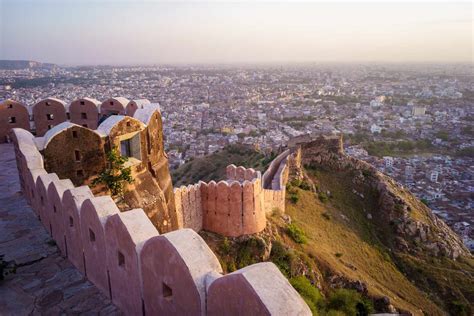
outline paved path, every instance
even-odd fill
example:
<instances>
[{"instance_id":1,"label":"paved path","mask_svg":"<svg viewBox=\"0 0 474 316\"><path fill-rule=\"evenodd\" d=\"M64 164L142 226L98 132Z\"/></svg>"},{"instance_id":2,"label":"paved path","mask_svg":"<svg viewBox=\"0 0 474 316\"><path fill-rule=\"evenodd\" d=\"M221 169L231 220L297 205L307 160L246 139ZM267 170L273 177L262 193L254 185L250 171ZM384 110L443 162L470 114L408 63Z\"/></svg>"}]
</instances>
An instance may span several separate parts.
<instances>
[{"instance_id":1,"label":"paved path","mask_svg":"<svg viewBox=\"0 0 474 316\"><path fill-rule=\"evenodd\" d=\"M53 241L23 197L20 188L12 144L0 144L0 255L4 254L4 260L16 263L18 267L16 273L6 277L4 281L0 281L0 315L58 315L62 314L113 315L121 314L117 308L65 258L60 255L59 250Z\"/></svg>"}]
</instances>

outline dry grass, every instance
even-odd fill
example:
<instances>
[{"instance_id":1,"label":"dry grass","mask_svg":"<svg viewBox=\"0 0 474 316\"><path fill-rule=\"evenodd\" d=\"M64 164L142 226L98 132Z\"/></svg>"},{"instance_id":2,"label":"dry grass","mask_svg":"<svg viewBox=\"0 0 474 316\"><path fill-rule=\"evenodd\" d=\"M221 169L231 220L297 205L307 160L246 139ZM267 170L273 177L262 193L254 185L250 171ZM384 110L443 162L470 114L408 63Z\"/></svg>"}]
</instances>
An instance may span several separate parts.
<instances>
[{"instance_id":1,"label":"dry grass","mask_svg":"<svg viewBox=\"0 0 474 316\"><path fill-rule=\"evenodd\" d=\"M367 285L370 294L376 296L381 295L388 296L396 307L421 315L425 312L430 315L443 315L442 311L433 303L399 271L371 231L370 222L365 219L366 214L358 207L363 207L363 203L357 201L358 197L351 192L336 192L336 186L328 185L328 181L322 181L328 189L332 188L331 194L334 198L324 205L319 201L314 193L298 189L299 200L297 204L287 203L286 211L305 232L308 240L307 244L299 246L321 264L334 272L342 274L351 279L364 281ZM344 179L336 179L333 174L331 181L339 186ZM329 220L322 214L330 214ZM342 198L339 194L344 194L347 198Z\"/></svg>"}]
</instances>

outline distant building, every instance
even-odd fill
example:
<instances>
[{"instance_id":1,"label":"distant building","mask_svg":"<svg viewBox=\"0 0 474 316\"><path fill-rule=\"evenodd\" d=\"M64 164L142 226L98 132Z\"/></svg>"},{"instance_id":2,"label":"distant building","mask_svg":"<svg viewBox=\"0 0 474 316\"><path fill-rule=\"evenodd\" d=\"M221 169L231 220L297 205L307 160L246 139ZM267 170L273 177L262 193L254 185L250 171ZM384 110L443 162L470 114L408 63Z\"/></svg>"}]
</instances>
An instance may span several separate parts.
<instances>
[{"instance_id":1,"label":"distant building","mask_svg":"<svg viewBox=\"0 0 474 316\"><path fill-rule=\"evenodd\" d=\"M393 157L388 156L384 156L386 157L383 157L386 169L387 168L392 168L393 166L394 161Z\"/></svg>"},{"instance_id":2,"label":"distant building","mask_svg":"<svg viewBox=\"0 0 474 316\"><path fill-rule=\"evenodd\" d=\"M381 133L382 129L382 128L375 124L372 124L370 128L371 133L375 134L376 133Z\"/></svg>"},{"instance_id":3,"label":"distant building","mask_svg":"<svg viewBox=\"0 0 474 316\"><path fill-rule=\"evenodd\" d=\"M436 170L430 172L432 173L429 174L429 178L431 182L438 182L438 177L439 175L438 171L434 171Z\"/></svg>"},{"instance_id":4,"label":"distant building","mask_svg":"<svg viewBox=\"0 0 474 316\"><path fill-rule=\"evenodd\" d=\"M424 106L414 105L412 108L412 116L421 116L425 115L426 111L426 107Z\"/></svg>"}]
</instances>

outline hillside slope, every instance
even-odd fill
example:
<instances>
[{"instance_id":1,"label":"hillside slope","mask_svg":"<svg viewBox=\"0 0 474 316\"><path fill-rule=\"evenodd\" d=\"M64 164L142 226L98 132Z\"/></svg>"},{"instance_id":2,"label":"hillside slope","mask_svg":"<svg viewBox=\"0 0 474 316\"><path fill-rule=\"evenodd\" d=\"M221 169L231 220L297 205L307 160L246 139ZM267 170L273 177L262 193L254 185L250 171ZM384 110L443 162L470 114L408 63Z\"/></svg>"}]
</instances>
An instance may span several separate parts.
<instances>
[{"instance_id":1,"label":"hillside slope","mask_svg":"<svg viewBox=\"0 0 474 316\"><path fill-rule=\"evenodd\" d=\"M379 312L405 312L417 315L471 315L474 309L474 261L457 236L422 203L407 191L369 165L344 155L340 140L327 140L323 139L302 146L301 165L290 170L290 180L287 186L286 214L276 209L263 233L232 239L205 232L200 233L218 256L225 271L230 272L255 262L273 261L305 299L316 314L327 315ZM225 164L220 171L212 169L213 174L223 174ZM200 169L188 166L188 172Z\"/></svg>"}]
</instances>

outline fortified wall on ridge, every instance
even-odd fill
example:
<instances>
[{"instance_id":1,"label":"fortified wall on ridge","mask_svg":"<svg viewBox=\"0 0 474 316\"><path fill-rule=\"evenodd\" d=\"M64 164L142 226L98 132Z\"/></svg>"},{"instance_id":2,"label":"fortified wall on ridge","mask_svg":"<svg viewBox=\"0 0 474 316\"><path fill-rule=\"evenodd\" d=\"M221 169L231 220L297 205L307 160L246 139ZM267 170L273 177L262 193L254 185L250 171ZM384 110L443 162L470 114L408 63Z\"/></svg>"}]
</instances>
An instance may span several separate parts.
<instances>
[{"instance_id":1,"label":"fortified wall on ridge","mask_svg":"<svg viewBox=\"0 0 474 316\"><path fill-rule=\"evenodd\" d=\"M229 165L226 169L227 180L217 182L213 181L207 183L202 181L193 185L183 186L174 189L176 209L180 227L191 228L196 231L205 230L233 237L261 232L266 228L266 215L270 213L277 208L284 213L285 207L285 188L288 177L287 161L291 151L286 150L274 159L262 177L261 173L251 168L247 169L241 166Z\"/></svg>"},{"instance_id":2,"label":"fortified wall on ridge","mask_svg":"<svg viewBox=\"0 0 474 316\"><path fill-rule=\"evenodd\" d=\"M128 157L127 166L131 167L134 182L125 186L124 203L120 203L120 210L125 211L135 208L142 208L159 231L163 233L182 228L191 228L198 232L202 229L233 237L261 232L266 226L266 215L274 209L285 210L285 187L288 176L287 160L292 155L288 150L282 153L273 160L263 175L255 170L231 165L227 167L227 181L201 183L173 189L166 155L164 151L162 119L158 104L153 104L146 99L130 101L122 97L110 98L102 102L87 97L75 100L68 106L64 101L54 98L50 98L40 101L30 108L11 100L2 101L0 108L0 121L11 122L4 125L9 127L18 126L24 128L28 125L36 135L34 142L44 159L44 167L49 172L57 174L60 179L68 179L75 185L89 185L107 166L106 154L115 147L122 156ZM93 195L103 195L108 189L103 186L92 187ZM0 130L0 140L8 140L6 134L7 130ZM28 112L32 113L31 117L32 121L28 122Z\"/></svg>"},{"instance_id":3,"label":"fortified wall on ridge","mask_svg":"<svg viewBox=\"0 0 474 316\"><path fill-rule=\"evenodd\" d=\"M55 240L64 256L122 310L126 315L307 315L311 315L311 310L273 263L260 263L249 266L224 276L219 261L201 237L193 229L180 229L161 235L141 208L121 212L110 196L95 196L88 185L76 186L69 178L61 178L55 173L49 173L45 168L45 161L37 146L38 139L24 129L14 128L10 136L14 144L21 187L27 201ZM242 183L260 183L259 175L247 170L241 178L243 168L228 167L229 173L240 184L247 174L251 181L245 179ZM79 131L82 127L74 125L66 130L72 135L74 131Z\"/></svg>"}]
</instances>

